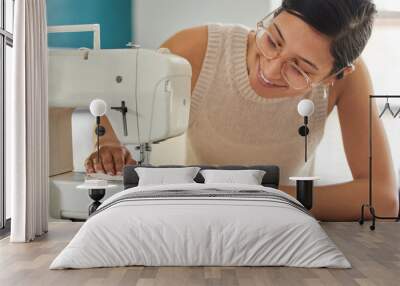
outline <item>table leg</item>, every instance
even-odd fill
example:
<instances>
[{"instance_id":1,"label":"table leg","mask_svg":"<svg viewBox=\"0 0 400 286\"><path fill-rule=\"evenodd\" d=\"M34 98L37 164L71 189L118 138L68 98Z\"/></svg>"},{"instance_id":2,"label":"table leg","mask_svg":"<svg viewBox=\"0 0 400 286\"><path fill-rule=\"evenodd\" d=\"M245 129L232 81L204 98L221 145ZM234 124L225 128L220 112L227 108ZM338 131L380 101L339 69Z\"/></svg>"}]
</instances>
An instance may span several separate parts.
<instances>
[{"instance_id":1,"label":"table leg","mask_svg":"<svg viewBox=\"0 0 400 286\"><path fill-rule=\"evenodd\" d=\"M312 193L313 185L313 181L311 180L297 180L296 183L296 192L297 200L301 202L304 205L306 209L310 210L312 208L313 202L313 191Z\"/></svg>"}]
</instances>

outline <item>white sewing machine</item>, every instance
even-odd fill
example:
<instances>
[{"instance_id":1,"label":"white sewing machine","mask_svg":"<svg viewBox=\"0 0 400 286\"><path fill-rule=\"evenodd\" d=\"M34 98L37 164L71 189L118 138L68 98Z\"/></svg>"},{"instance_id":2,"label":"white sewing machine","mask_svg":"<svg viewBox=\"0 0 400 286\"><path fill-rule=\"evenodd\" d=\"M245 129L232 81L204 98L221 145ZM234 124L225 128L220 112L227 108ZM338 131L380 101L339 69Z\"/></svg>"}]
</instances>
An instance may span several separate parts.
<instances>
[{"instance_id":1,"label":"white sewing machine","mask_svg":"<svg viewBox=\"0 0 400 286\"><path fill-rule=\"evenodd\" d=\"M150 144L168 139L183 134L188 126L190 105L191 67L187 59L171 54L166 49L156 51L137 48L123 49L100 49L100 36L99 25L89 25L49 27L49 32L63 32L94 31L94 49L50 49L48 65L49 79L48 91L49 97L49 107L69 107L89 110L90 101L97 98L102 99L107 103L107 110L106 114L120 142L124 144L131 144L140 146L140 161L148 163L149 159ZM78 196L74 186L83 181L84 173L73 172L51 178L51 217L85 218L87 214L86 210L90 200L86 194ZM79 152L79 138L73 138L73 153ZM93 117L91 128L87 128L87 133L93 135L95 125L95 118ZM65 210L64 204L68 205Z\"/></svg>"}]
</instances>

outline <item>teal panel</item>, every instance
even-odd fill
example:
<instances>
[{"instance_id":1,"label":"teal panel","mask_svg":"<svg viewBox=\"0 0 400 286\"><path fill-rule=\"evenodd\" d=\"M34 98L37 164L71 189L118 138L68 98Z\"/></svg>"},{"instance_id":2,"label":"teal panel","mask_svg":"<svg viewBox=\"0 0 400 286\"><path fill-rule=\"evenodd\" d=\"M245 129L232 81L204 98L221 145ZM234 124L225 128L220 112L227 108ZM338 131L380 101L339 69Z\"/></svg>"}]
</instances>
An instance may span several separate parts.
<instances>
[{"instance_id":1,"label":"teal panel","mask_svg":"<svg viewBox=\"0 0 400 286\"><path fill-rule=\"evenodd\" d=\"M126 44L131 41L132 35L131 33L132 29L132 0L47 0L47 20L49 26L56 25L87 24L92 24L96 23L100 24L101 36L101 48L105 49L112 48L126 48ZM93 33L89 32L81 32L79 33L65 33L49 34L48 39L48 43L49 47L69 47L74 48L85 47L92 48L93 44Z\"/></svg>"}]
</instances>

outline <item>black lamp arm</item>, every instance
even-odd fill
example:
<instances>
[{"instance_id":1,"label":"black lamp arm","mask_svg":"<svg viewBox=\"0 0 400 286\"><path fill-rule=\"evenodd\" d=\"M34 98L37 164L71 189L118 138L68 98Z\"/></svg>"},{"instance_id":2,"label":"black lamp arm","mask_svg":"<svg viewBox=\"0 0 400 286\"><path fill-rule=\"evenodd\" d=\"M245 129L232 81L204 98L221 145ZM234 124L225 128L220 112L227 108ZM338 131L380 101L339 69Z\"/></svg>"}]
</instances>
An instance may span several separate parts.
<instances>
[{"instance_id":1,"label":"black lamp arm","mask_svg":"<svg viewBox=\"0 0 400 286\"><path fill-rule=\"evenodd\" d=\"M303 125L298 129L298 133L302 136L305 137L305 162L307 162L307 136L309 133L309 128L307 127L308 123L308 116L304 116L304 125Z\"/></svg>"}]
</instances>

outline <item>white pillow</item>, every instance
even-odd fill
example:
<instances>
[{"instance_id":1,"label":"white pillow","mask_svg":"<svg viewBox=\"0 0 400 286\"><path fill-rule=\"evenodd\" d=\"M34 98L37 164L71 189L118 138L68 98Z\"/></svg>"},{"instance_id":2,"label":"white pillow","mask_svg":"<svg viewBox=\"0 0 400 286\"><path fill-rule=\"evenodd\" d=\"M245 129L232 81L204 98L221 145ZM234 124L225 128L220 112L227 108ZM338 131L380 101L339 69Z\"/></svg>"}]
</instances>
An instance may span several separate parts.
<instances>
[{"instance_id":1,"label":"white pillow","mask_svg":"<svg viewBox=\"0 0 400 286\"><path fill-rule=\"evenodd\" d=\"M201 168L197 167L192 167L170 168L156 168L137 167L135 170L139 177L138 186L153 185L174 184L195 183L194 179Z\"/></svg>"},{"instance_id":2,"label":"white pillow","mask_svg":"<svg viewBox=\"0 0 400 286\"><path fill-rule=\"evenodd\" d=\"M244 184L257 185L261 185L264 176L266 172L262 170L254 170L250 169L242 170L223 170L205 169L200 171L205 180L205 183L231 183Z\"/></svg>"}]
</instances>

